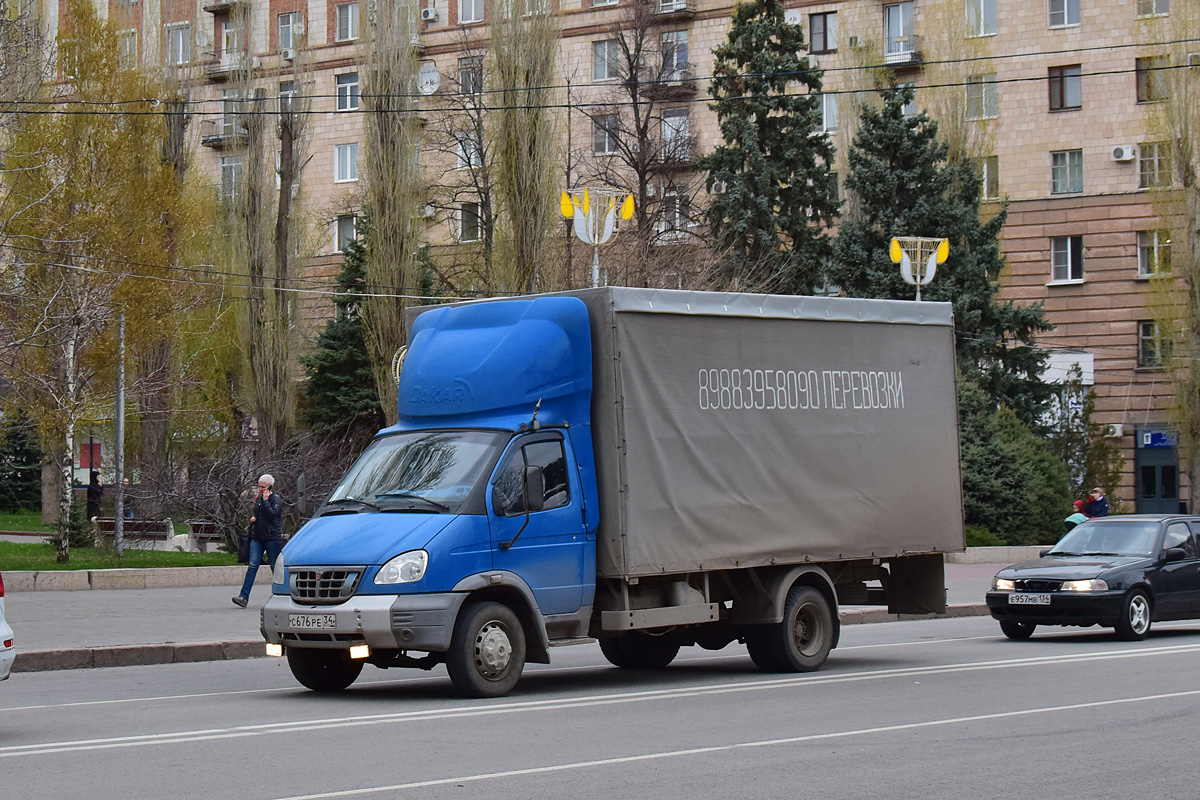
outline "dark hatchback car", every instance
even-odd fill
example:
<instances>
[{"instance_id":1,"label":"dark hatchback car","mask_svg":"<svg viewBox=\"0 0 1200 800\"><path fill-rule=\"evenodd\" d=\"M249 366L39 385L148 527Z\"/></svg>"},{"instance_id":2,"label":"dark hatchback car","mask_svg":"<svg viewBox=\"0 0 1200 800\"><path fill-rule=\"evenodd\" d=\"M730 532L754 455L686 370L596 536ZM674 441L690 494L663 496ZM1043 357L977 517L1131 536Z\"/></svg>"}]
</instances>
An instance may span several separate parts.
<instances>
[{"instance_id":1,"label":"dark hatchback car","mask_svg":"<svg viewBox=\"0 0 1200 800\"><path fill-rule=\"evenodd\" d=\"M1120 515L1089 520L1071 530L1039 559L1009 566L997 573L987 597L988 610L999 623L1004 634L1012 639L1028 639L1038 625L1081 626L1096 625L1114 627L1120 640L1143 640L1154 621L1200 618L1200 550L1197 545L1200 517L1173 515Z\"/></svg>"}]
</instances>

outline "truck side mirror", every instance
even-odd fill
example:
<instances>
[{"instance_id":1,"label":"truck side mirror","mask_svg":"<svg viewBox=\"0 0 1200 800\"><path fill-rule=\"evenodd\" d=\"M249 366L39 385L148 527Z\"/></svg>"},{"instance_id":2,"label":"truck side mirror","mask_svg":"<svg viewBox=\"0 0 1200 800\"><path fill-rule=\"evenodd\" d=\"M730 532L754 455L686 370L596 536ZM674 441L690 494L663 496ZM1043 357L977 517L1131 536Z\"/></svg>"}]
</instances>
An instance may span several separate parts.
<instances>
[{"instance_id":1,"label":"truck side mirror","mask_svg":"<svg viewBox=\"0 0 1200 800\"><path fill-rule=\"evenodd\" d=\"M523 503L527 513L540 511L544 509L545 493L544 476L541 466L530 466L523 467Z\"/></svg>"}]
</instances>

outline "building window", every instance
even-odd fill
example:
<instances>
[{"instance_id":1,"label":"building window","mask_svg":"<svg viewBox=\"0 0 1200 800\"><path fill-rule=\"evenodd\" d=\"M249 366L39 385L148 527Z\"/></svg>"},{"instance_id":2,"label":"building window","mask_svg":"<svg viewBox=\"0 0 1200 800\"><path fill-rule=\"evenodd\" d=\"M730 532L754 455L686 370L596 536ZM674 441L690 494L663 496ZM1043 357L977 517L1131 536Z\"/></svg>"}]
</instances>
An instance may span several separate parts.
<instances>
[{"instance_id":1,"label":"building window","mask_svg":"<svg viewBox=\"0 0 1200 800\"><path fill-rule=\"evenodd\" d=\"M475 202L465 202L460 205L459 220L459 241L466 242L479 241L481 237L481 225L479 204Z\"/></svg>"},{"instance_id":2,"label":"building window","mask_svg":"<svg viewBox=\"0 0 1200 800\"><path fill-rule=\"evenodd\" d=\"M903 61L915 51L915 40L913 34L913 18L914 2L904 2L884 6L885 20L885 62L890 63L897 61Z\"/></svg>"},{"instance_id":3,"label":"building window","mask_svg":"<svg viewBox=\"0 0 1200 800\"><path fill-rule=\"evenodd\" d=\"M458 59L459 93L463 95L475 95L483 92L483 59L479 56L472 56Z\"/></svg>"},{"instance_id":4,"label":"building window","mask_svg":"<svg viewBox=\"0 0 1200 800\"><path fill-rule=\"evenodd\" d=\"M830 201L836 203L841 202L840 193L839 178L837 172L830 172L828 177L827 196Z\"/></svg>"},{"instance_id":5,"label":"building window","mask_svg":"<svg viewBox=\"0 0 1200 800\"><path fill-rule=\"evenodd\" d=\"M676 163L688 161L690 154L690 134L689 113L687 108L672 108L663 110L661 125L661 131L663 146L663 160L669 162Z\"/></svg>"},{"instance_id":6,"label":"building window","mask_svg":"<svg viewBox=\"0 0 1200 800\"><path fill-rule=\"evenodd\" d=\"M241 30L228 17L217 22L221 47L221 63L228 66L239 66L243 52Z\"/></svg>"},{"instance_id":7,"label":"building window","mask_svg":"<svg viewBox=\"0 0 1200 800\"><path fill-rule=\"evenodd\" d=\"M1168 57L1164 55L1158 55L1141 58L1137 58L1135 63L1136 83L1136 98L1138 103L1155 102L1167 100L1166 79L1166 71L1170 66Z\"/></svg>"},{"instance_id":8,"label":"building window","mask_svg":"<svg viewBox=\"0 0 1200 800\"><path fill-rule=\"evenodd\" d=\"M132 29L119 31L117 35L118 53L118 64L121 69L134 69L137 65L137 31Z\"/></svg>"},{"instance_id":9,"label":"building window","mask_svg":"<svg viewBox=\"0 0 1200 800\"><path fill-rule=\"evenodd\" d=\"M1164 188L1172 185L1170 157L1170 150L1168 142L1144 142L1139 147L1138 158L1139 188Z\"/></svg>"},{"instance_id":10,"label":"building window","mask_svg":"<svg viewBox=\"0 0 1200 800\"><path fill-rule=\"evenodd\" d=\"M1080 0L1049 0L1049 27L1059 27L1080 25Z\"/></svg>"},{"instance_id":11,"label":"building window","mask_svg":"<svg viewBox=\"0 0 1200 800\"><path fill-rule=\"evenodd\" d=\"M593 121L593 153L597 155L611 155L618 152L619 114L609 114L595 117Z\"/></svg>"},{"instance_id":12,"label":"building window","mask_svg":"<svg viewBox=\"0 0 1200 800\"><path fill-rule=\"evenodd\" d=\"M336 87L336 111L353 111L359 109L359 82L357 72L338 74L335 79Z\"/></svg>"},{"instance_id":13,"label":"building window","mask_svg":"<svg viewBox=\"0 0 1200 800\"><path fill-rule=\"evenodd\" d=\"M356 239L356 227L357 219L355 215L342 215L337 217L336 222L336 252L340 253L345 252L347 244Z\"/></svg>"},{"instance_id":14,"label":"building window","mask_svg":"<svg viewBox=\"0 0 1200 800\"><path fill-rule=\"evenodd\" d=\"M967 80L966 93L966 108L967 118L975 120L998 117L998 87L995 73L981 75L969 76Z\"/></svg>"},{"instance_id":15,"label":"building window","mask_svg":"<svg viewBox=\"0 0 1200 800\"><path fill-rule=\"evenodd\" d=\"M617 4L619 0L591 0L590 7L594 8L599 7L615 5Z\"/></svg>"},{"instance_id":16,"label":"building window","mask_svg":"<svg viewBox=\"0 0 1200 800\"><path fill-rule=\"evenodd\" d=\"M464 130L455 134L457 145L457 169L477 168L483 164L481 143L475 131Z\"/></svg>"},{"instance_id":17,"label":"building window","mask_svg":"<svg viewBox=\"0 0 1200 800\"><path fill-rule=\"evenodd\" d=\"M596 41L592 43L593 55L593 80L598 81L618 78L619 52L619 43L614 39Z\"/></svg>"},{"instance_id":18,"label":"building window","mask_svg":"<svg viewBox=\"0 0 1200 800\"><path fill-rule=\"evenodd\" d=\"M838 97L836 94L831 94L823 93L818 95L820 99L820 119L819 126L820 130L827 133L837 131L839 126Z\"/></svg>"},{"instance_id":19,"label":"building window","mask_svg":"<svg viewBox=\"0 0 1200 800\"><path fill-rule=\"evenodd\" d=\"M459 0L459 23L478 23L484 21L484 0Z\"/></svg>"},{"instance_id":20,"label":"building window","mask_svg":"<svg viewBox=\"0 0 1200 800\"><path fill-rule=\"evenodd\" d=\"M658 232L670 241L685 236L690 224L688 202L686 196L681 195L675 188L664 189L659 218Z\"/></svg>"},{"instance_id":21,"label":"building window","mask_svg":"<svg viewBox=\"0 0 1200 800\"><path fill-rule=\"evenodd\" d=\"M664 32L660 38L660 50L662 57L662 77L667 80L676 79L680 72L688 71L688 32L684 30Z\"/></svg>"},{"instance_id":22,"label":"building window","mask_svg":"<svg viewBox=\"0 0 1200 800\"><path fill-rule=\"evenodd\" d=\"M999 191L998 156L992 155L975 160L981 183L981 200L998 200L1000 196Z\"/></svg>"},{"instance_id":23,"label":"building window","mask_svg":"<svg viewBox=\"0 0 1200 800\"><path fill-rule=\"evenodd\" d=\"M913 99L902 106L902 113L905 118L910 118L916 116L918 112L916 97L917 88L915 82L907 82L899 84L897 88L911 88L914 90Z\"/></svg>"},{"instance_id":24,"label":"building window","mask_svg":"<svg viewBox=\"0 0 1200 800\"><path fill-rule=\"evenodd\" d=\"M1170 11L1170 0L1137 0L1137 17L1168 16Z\"/></svg>"},{"instance_id":25,"label":"building window","mask_svg":"<svg viewBox=\"0 0 1200 800\"><path fill-rule=\"evenodd\" d=\"M824 53L836 51L838 47L837 32L838 28L836 12L809 14L810 40L810 53Z\"/></svg>"},{"instance_id":26,"label":"building window","mask_svg":"<svg viewBox=\"0 0 1200 800\"><path fill-rule=\"evenodd\" d=\"M278 48L281 50L290 49L295 47L295 37L298 33L298 25L301 21L301 16L300 12L291 12L279 14L277 18L278 26Z\"/></svg>"},{"instance_id":27,"label":"building window","mask_svg":"<svg viewBox=\"0 0 1200 800\"><path fill-rule=\"evenodd\" d=\"M966 0L966 12L969 36L983 36L997 34L997 17L996 0Z\"/></svg>"},{"instance_id":28,"label":"building window","mask_svg":"<svg viewBox=\"0 0 1200 800\"><path fill-rule=\"evenodd\" d=\"M1138 367L1159 368L1163 366L1165 361L1170 355L1171 348L1169 340L1163 338L1161 326L1157 322L1151 321L1139 321L1138 326Z\"/></svg>"},{"instance_id":29,"label":"building window","mask_svg":"<svg viewBox=\"0 0 1200 800\"><path fill-rule=\"evenodd\" d=\"M220 161L220 180L219 193L222 200L233 201L238 195L242 181L242 160L240 155L222 157Z\"/></svg>"},{"instance_id":30,"label":"building window","mask_svg":"<svg viewBox=\"0 0 1200 800\"><path fill-rule=\"evenodd\" d=\"M1073 150L1051 152L1051 165L1052 169L1051 194L1059 194L1078 193L1083 191L1083 152L1080 148Z\"/></svg>"},{"instance_id":31,"label":"building window","mask_svg":"<svg viewBox=\"0 0 1200 800\"><path fill-rule=\"evenodd\" d=\"M1169 230L1138 231L1137 238L1138 270L1138 277L1148 277L1157 273L1171 273L1171 239Z\"/></svg>"},{"instance_id":32,"label":"building window","mask_svg":"<svg viewBox=\"0 0 1200 800\"><path fill-rule=\"evenodd\" d=\"M342 42L355 40L359 39L359 6L357 2L336 5L335 10L336 28L335 41Z\"/></svg>"},{"instance_id":33,"label":"building window","mask_svg":"<svg viewBox=\"0 0 1200 800\"><path fill-rule=\"evenodd\" d=\"M279 82L279 104L281 113L290 113L298 110L296 102L297 93L295 80L288 80Z\"/></svg>"},{"instance_id":34,"label":"building window","mask_svg":"<svg viewBox=\"0 0 1200 800\"><path fill-rule=\"evenodd\" d=\"M1082 76L1080 64L1060 67L1051 67L1048 72L1049 84L1049 111L1072 110L1082 108Z\"/></svg>"},{"instance_id":35,"label":"building window","mask_svg":"<svg viewBox=\"0 0 1200 800\"><path fill-rule=\"evenodd\" d=\"M335 183L354 182L358 180L358 144L354 143L335 145Z\"/></svg>"},{"instance_id":36,"label":"building window","mask_svg":"<svg viewBox=\"0 0 1200 800\"><path fill-rule=\"evenodd\" d=\"M238 115L241 110L240 95L237 89L223 89L221 107L221 135L225 137L233 136L238 122Z\"/></svg>"},{"instance_id":37,"label":"building window","mask_svg":"<svg viewBox=\"0 0 1200 800\"><path fill-rule=\"evenodd\" d=\"M185 22L165 25L166 47L166 65L183 65L191 62L191 40L190 23Z\"/></svg>"},{"instance_id":38,"label":"building window","mask_svg":"<svg viewBox=\"0 0 1200 800\"><path fill-rule=\"evenodd\" d=\"M1055 237L1051 238L1051 264L1052 268L1051 281L1055 283L1064 282L1075 282L1082 281L1084 276L1083 263L1083 236L1077 236Z\"/></svg>"}]
</instances>

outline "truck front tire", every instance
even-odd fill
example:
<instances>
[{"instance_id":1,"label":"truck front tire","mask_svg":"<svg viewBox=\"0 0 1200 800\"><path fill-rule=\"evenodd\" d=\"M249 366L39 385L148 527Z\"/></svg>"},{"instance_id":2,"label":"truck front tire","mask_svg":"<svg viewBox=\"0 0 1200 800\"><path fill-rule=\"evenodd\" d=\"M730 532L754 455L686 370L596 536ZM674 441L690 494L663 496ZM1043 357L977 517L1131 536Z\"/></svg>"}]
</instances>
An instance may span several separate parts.
<instances>
[{"instance_id":1,"label":"truck front tire","mask_svg":"<svg viewBox=\"0 0 1200 800\"><path fill-rule=\"evenodd\" d=\"M672 662L680 649L680 645L663 636L653 636L637 630L615 636L602 638L599 642L603 654L610 663L621 668L643 670L655 670L664 668Z\"/></svg>"},{"instance_id":2,"label":"truck front tire","mask_svg":"<svg viewBox=\"0 0 1200 800\"><path fill-rule=\"evenodd\" d=\"M343 690L352 684L360 674L363 667L363 661L350 659L348 651L341 650L287 648L286 653L289 666L296 679L308 689L319 692L334 692Z\"/></svg>"},{"instance_id":3,"label":"truck front tire","mask_svg":"<svg viewBox=\"0 0 1200 800\"><path fill-rule=\"evenodd\" d=\"M823 665L832 647L833 639L832 611L824 595L816 589L808 586L793 586L789 592L785 604L783 620L779 623L757 626L749 630L745 637L748 650L753 661L762 670L772 672L802 672L815 671Z\"/></svg>"},{"instance_id":4,"label":"truck front tire","mask_svg":"<svg viewBox=\"0 0 1200 800\"><path fill-rule=\"evenodd\" d=\"M472 697L496 697L505 695L516 685L522 673L526 655L526 642L523 628L515 613L507 606L494 602L480 602L465 606L460 613L446 658L446 666L453 684L462 694Z\"/></svg>"}]
</instances>

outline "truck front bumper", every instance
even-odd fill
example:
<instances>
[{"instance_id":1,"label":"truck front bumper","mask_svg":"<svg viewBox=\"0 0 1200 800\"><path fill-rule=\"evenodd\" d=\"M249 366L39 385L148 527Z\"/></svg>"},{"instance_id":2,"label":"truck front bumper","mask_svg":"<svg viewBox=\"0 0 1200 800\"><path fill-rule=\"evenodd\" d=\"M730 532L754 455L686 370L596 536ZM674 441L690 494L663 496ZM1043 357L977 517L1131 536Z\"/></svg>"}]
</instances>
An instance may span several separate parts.
<instances>
[{"instance_id":1,"label":"truck front bumper","mask_svg":"<svg viewBox=\"0 0 1200 800\"><path fill-rule=\"evenodd\" d=\"M439 593L435 594L355 596L338 605L316 605L298 604L287 595L274 594L262 609L261 632L268 643L299 648L348 649L353 645L366 644L373 650L396 650L430 652L448 651L457 613L467 595L462 593Z\"/></svg>"}]
</instances>

